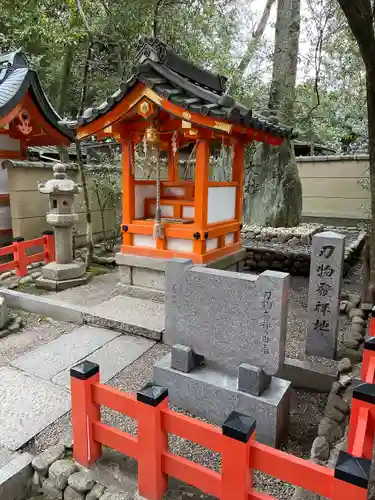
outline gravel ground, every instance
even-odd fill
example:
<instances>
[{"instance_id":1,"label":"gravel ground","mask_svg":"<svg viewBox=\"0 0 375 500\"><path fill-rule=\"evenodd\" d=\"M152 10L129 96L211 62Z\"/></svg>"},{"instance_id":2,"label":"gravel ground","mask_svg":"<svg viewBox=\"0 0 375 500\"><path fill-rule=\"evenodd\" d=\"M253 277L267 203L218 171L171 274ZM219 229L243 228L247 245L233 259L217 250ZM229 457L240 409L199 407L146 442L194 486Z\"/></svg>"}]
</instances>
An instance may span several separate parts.
<instances>
[{"instance_id":1,"label":"gravel ground","mask_svg":"<svg viewBox=\"0 0 375 500\"><path fill-rule=\"evenodd\" d=\"M21 316L23 321L24 326L20 332L12 334L0 339L0 366L4 366L14 359L21 355L53 340L64 334L68 333L74 329L76 325L69 323L56 321L51 318L42 317L36 314L18 310L9 309L9 314L14 317Z\"/></svg>"}]
</instances>

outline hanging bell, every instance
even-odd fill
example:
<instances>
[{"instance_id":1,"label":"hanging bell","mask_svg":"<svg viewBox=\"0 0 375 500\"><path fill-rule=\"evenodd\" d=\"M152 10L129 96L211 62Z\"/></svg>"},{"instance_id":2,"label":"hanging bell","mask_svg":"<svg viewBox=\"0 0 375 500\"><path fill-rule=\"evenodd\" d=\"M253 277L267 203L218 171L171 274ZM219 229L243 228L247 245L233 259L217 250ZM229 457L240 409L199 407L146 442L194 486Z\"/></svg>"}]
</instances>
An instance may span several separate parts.
<instances>
[{"instance_id":1,"label":"hanging bell","mask_svg":"<svg viewBox=\"0 0 375 500\"><path fill-rule=\"evenodd\" d=\"M145 139L147 144L151 145L156 146L160 144L160 133L154 125L155 124L151 124L150 127L147 128L145 132Z\"/></svg>"}]
</instances>

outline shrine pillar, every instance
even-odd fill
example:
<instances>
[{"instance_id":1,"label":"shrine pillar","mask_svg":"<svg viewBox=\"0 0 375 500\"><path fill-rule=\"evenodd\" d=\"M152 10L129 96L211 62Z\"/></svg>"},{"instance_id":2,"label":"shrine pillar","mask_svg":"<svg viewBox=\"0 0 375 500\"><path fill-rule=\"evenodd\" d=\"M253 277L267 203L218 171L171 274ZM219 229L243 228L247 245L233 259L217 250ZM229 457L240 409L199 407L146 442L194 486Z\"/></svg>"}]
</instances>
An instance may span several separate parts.
<instances>
[{"instance_id":1,"label":"shrine pillar","mask_svg":"<svg viewBox=\"0 0 375 500\"><path fill-rule=\"evenodd\" d=\"M195 189L195 200L194 223L196 229L196 233L200 234L194 242L194 252L201 255L206 252L206 241L204 238L204 234L207 227L208 205L208 193L209 171L210 143L209 139L197 139L196 156Z\"/></svg>"},{"instance_id":2,"label":"shrine pillar","mask_svg":"<svg viewBox=\"0 0 375 500\"><path fill-rule=\"evenodd\" d=\"M135 165L133 169L134 157L134 145L130 139L121 137L122 153L122 182L123 204L122 229L123 231L123 245L132 245L133 241L133 238L131 233L127 231L128 226L133 222L135 215Z\"/></svg>"}]
</instances>

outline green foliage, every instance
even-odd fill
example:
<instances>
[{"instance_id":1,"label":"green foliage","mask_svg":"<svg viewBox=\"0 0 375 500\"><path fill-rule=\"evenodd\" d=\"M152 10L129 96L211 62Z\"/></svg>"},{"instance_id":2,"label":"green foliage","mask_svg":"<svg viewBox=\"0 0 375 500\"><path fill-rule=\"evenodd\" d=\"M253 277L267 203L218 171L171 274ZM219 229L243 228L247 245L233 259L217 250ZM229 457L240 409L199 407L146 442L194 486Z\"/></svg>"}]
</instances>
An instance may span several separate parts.
<instances>
[{"instance_id":1,"label":"green foliage","mask_svg":"<svg viewBox=\"0 0 375 500\"><path fill-rule=\"evenodd\" d=\"M230 0L195 0L187 2L176 0L80 0L94 43L93 56L90 63L86 104L98 104L118 88L119 84L131 74L131 67L139 37L153 36L155 16L158 35L182 54L214 71L228 73L234 65L229 51L237 35L236 31L238 15L237 9ZM3 0L0 4L0 53L23 47L38 72L47 93L53 104L57 106L60 93L61 74L64 57L68 48L73 49L73 60L66 102L63 103L63 114L71 117L75 116L79 107L80 91L82 85L83 69L87 51L88 35L85 25L77 9L75 0Z\"/></svg>"}]
</instances>

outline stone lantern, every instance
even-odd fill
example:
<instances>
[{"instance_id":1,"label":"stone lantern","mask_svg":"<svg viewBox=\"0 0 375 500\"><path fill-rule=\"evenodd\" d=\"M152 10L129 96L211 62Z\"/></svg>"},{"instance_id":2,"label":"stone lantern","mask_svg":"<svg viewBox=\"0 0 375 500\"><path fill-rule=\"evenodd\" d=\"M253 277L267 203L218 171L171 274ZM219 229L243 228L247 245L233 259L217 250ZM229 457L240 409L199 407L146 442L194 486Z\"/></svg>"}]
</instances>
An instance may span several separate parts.
<instances>
[{"instance_id":1,"label":"stone lantern","mask_svg":"<svg viewBox=\"0 0 375 500\"><path fill-rule=\"evenodd\" d=\"M42 268L42 276L37 280L39 285L49 289L60 290L71 287L82 285L88 281L88 276L85 271L85 263L73 262L73 247L72 240L74 224L78 221L78 215L74 211L74 197L80 190L79 186L73 180L68 178L66 172L66 166L62 164L55 164L53 168L54 178L38 185L38 192L49 195L49 212L46 218L48 223L53 226L55 237L55 255L56 261L48 264Z\"/></svg>"}]
</instances>

